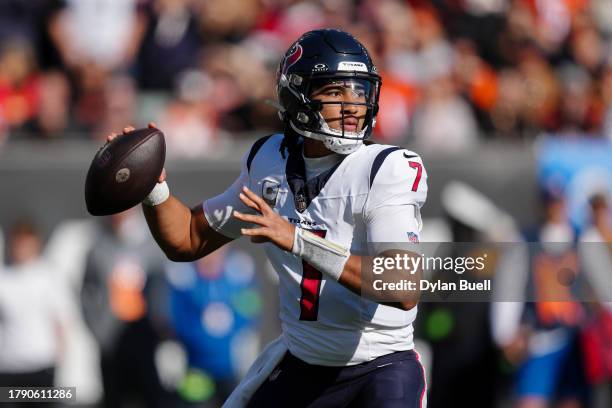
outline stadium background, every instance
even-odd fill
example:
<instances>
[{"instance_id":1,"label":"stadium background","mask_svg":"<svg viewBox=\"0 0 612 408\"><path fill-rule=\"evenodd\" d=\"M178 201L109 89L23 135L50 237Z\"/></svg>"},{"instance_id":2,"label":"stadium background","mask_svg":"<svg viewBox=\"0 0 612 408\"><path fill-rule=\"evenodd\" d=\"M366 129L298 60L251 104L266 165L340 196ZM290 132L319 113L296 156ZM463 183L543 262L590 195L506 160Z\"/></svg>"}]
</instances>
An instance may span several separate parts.
<instances>
[{"instance_id":1,"label":"stadium background","mask_svg":"<svg viewBox=\"0 0 612 408\"><path fill-rule=\"evenodd\" d=\"M168 149L167 167L172 191L190 206L223 190L237 174L240 158L255 138L280 129L276 113L265 100L274 98L275 69L283 52L302 32L319 27L338 27L353 33L369 48L383 78L380 115L375 134L376 141L405 146L422 154L428 171L430 192L423 214L425 221L424 240L452 241L457 223L477 231L482 223L494 224L496 220L468 214L484 202L512 217L522 231L534 230L542 221L543 197L568 194L567 219L578 234L589 226L588 201L594 193L612 194L612 1L602 0L470 0L459 1L341 0L302 1L280 0L5 0L0 3L0 220L6 242L15 223L26 219L40 229L45 245L42 257L51 277L67 290L68 350L59 362L55 383L78 386L80 402L87 404L100 400L102 385L97 360L100 348L85 322L82 301L86 259L105 221L89 218L83 204L83 182L89 162L107 134L131 123L140 127L153 120L165 132ZM176 294L173 267L161 262L151 281L161 281L147 312L165 345L155 360L163 382L176 404L214 404L232 384L228 371L237 376L256 350L278 333L274 276L268 271L260 249L243 242L236 244L240 266L255 264L256 276L248 289L256 308L248 311L242 324L257 333L251 336L218 322L241 311L239 307L205 317L210 298L202 304L203 341L214 341L214 351L225 350L233 361L232 368L206 370L206 360L173 365L185 355L171 293ZM447 365L443 383L429 383L434 392L464 401L460 395L475 392L461 376L490 385L482 400L469 406L506 406L512 401L513 369L488 334L487 312L475 315L434 311L420 313L419 339L430 372L440 344L452 350L454 341L469 349L487 350L473 355L494 364ZM241 353L219 341L242 336L251 340ZM458 328L477 315L477 337ZM137 212L131 230L146 231ZM605 396L592 399L590 406L605 407ZM196 376L186 376L188 365L200 366ZM8 249L1 255L8 269L10 258ZM221 378L213 388L216 371Z\"/></svg>"}]
</instances>

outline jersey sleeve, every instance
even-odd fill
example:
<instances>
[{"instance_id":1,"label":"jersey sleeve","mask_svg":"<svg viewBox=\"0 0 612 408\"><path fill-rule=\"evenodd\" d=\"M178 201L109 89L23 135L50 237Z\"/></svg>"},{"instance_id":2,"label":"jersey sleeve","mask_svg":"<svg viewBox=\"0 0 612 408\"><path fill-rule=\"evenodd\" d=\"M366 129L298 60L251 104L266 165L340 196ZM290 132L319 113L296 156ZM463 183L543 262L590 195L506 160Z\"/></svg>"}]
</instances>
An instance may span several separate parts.
<instances>
[{"instance_id":1,"label":"jersey sleeve","mask_svg":"<svg viewBox=\"0 0 612 408\"><path fill-rule=\"evenodd\" d=\"M205 200L203 203L204 214L210 226L218 232L230 238L235 239L241 237L241 228L249 227L251 225L237 219L232 215L234 210L244 213L253 213L253 211L240 200L239 195L243 186L251 188L250 181L249 172L247 168L248 152L242 158L240 175L230 186L226 191L212 198Z\"/></svg>"},{"instance_id":2,"label":"jersey sleeve","mask_svg":"<svg viewBox=\"0 0 612 408\"><path fill-rule=\"evenodd\" d=\"M421 158L415 153L401 149L397 149L381 159L377 157L374 161L370 176L370 190L364 208L364 218L366 222L369 242L417 242L422 225L420 210L426 200L427 192L427 174Z\"/></svg>"},{"instance_id":3,"label":"jersey sleeve","mask_svg":"<svg viewBox=\"0 0 612 408\"><path fill-rule=\"evenodd\" d=\"M421 222L419 212L415 205L395 205L379 207L372 211L367 223L367 233L368 241L372 243L382 243L386 242L401 243L414 243L418 241L421 228Z\"/></svg>"}]
</instances>

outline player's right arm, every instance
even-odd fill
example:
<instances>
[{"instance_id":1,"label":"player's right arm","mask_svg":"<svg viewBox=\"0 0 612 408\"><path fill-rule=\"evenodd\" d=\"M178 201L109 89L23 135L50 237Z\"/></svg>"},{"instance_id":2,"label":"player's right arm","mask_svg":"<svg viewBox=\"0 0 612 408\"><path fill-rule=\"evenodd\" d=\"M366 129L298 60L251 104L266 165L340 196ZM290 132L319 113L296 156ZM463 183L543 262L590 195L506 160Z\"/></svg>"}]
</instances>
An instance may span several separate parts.
<instances>
[{"instance_id":1,"label":"player's right arm","mask_svg":"<svg viewBox=\"0 0 612 408\"><path fill-rule=\"evenodd\" d=\"M207 200L191 209L185 206L182 202L172 195L160 205L153 206L143 205L143 210L150 229L156 241L169 258L174 261L190 261L198 259L214 251L225 244L241 236L241 229L249 225L234 218L232 214L235 210L252 213L250 209L243 204L239 197L241 189L250 182L246 162L246 157L243 157L240 175L225 192ZM165 180L165 171L160 177L160 183Z\"/></svg>"},{"instance_id":2,"label":"player's right arm","mask_svg":"<svg viewBox=\"0 0 612 408\"><path fill-rule=\"evenodd\" d=\"M180 262L192 261L207 255L234 239L218 232L210 226L204 214L202 204L190 209L178 199L171 195L165 202L156 206L143 205L143 211L150 230L157 243L170 260Z\"/></svg>"},{"instance_id":3,"label":"player's right arm","mask_svg":"<svg viewBox=\"0 0 612 408\"><path fill-rule=\"evenodd\" d=\"M162 203L154 206L142 204L143 212L151 233L159 246L170 260L180 262L186 262L195 260L205 256L231 241L240 236L233 231L240 228L245 224L238 224L234 221L228 222L223 216L222 208L227 208L230 212L235 208L244 210L235 191L245 183L248 176L243 163L243 170L239 178L222 194L192 208L188 207L172 194ZM164 168L158 182L163 183L167 177ZM123 129L123 134L132 131L134 127L127 127ZM118 135L113 132L106 140L110 141ZM152 122L148 127L156 127ZM209 214L204 214L207 206Z\"/></svg>"}]
</instances>

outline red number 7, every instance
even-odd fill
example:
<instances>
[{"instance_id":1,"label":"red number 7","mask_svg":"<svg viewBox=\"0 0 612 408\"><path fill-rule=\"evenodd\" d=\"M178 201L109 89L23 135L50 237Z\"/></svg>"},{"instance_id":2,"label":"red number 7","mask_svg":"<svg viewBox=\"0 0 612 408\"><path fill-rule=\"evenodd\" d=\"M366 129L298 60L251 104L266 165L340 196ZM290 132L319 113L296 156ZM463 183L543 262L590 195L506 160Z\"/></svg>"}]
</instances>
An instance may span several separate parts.
<instances>
[{"instance_id":1,"label":"red number 7","mask_svg":"<svg viewBox=\"0 0 612 408\"><path fill-rule=\"evenodd\" d=\"M417 173L416 178L412 186L412 191L416 192L418 188L419 183L421 179L422 173L422 167L421 163L412 161L409 161L409 166L417 170Z\"/></svg>"}]
</instances>

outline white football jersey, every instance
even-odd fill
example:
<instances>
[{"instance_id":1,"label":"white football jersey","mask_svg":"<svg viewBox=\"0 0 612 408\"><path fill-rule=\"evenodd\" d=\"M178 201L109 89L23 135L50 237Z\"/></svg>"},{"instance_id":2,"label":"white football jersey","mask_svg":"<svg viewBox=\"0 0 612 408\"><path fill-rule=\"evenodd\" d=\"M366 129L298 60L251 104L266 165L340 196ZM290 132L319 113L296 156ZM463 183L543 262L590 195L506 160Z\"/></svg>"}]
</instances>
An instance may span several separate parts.
<instances>
[{"instance_id":1,"label":"white football jersey","mask_svg":"<svg viewBox=\"0 0 612 408\"><path fill-rule=\"evenodd\" d=\"M427 191L426 174L421 158L414 153L394 146L374 144L362 147L313 179L306 181L302 150L282 155L279 149L284 135L276 134L258 140L244 157L240 176L226 192L204 202L204 211L209 224L219 232L231 238L240 238L240 227L250 227L232 217L232 211L251 212L238 198L241 187L245 185L262 197L283 217L296 226L310 230L335 243L350 248L352 254L373 254L373 242L411 242L418 235L421 226L419 211L426 198ZM383 355L413 348L413 323L417 313L417 308L406 311L376 303L353 293L333 279L329 279L297 256L266 242L266 252L279 277L280 313L284 339L291 354L311 364L333 366L353 365L372 360ZM391 219L383 214L399 214Z\"/></svg>"}]
</instances>

